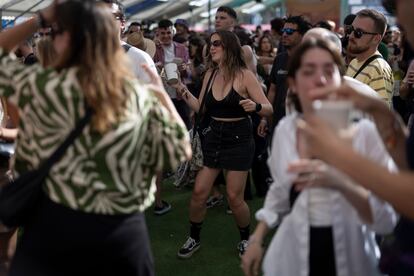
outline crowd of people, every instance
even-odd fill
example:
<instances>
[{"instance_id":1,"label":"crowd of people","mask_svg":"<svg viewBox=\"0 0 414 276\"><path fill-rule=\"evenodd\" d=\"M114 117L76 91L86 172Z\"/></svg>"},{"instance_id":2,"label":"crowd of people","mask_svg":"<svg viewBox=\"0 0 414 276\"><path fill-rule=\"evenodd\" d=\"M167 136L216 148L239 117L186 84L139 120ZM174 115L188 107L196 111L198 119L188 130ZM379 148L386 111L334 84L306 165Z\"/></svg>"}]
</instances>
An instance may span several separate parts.
<instances>
[{"instance_id":1,"label":"crowd of people","mask_svg":"<svg viewBox=\"0 0 414 276\"><path fill-rule=\"evenodd\" d=\"M0 76L1 116L0 136L2 144L15 143L15 152L5 156L0 148L2 174L14 179L49 162L49 158L78 124L90 114L91 118L60 159L55 161L43 182L43 193L30 219L19 229L0 224L0 275L154 275L154 262L143 212L152 206L154 215L164 215L174 208L174 203L163 200L163 181L176 175L177 166L192 159L191 152L202 155L202 165L188 183L174 182L178 185L192 185L189 207L189 230L177 252L180 259L198 258L192 255L201 248L201 232L208 209L227 202L227 212L233 215L240 237L236 247L244 275L384 275L397 276L414 275L414 175L413 139L414 107L414 21L410 13L414 8L412 0L384 0L383 5L388 12L397 16L398 26L388 26L386 17L374 9L365 9L347 16L340 27L331 21L310 22L305 16L297 15L274 19L270 22L271 30L250 32L239 25L237 11L227 6L218 7L215 17L215 31L200 33L192 31L186 19L160 20L155 29L141 22L127 22L122 4L116 0L57 0L25 22L0 32ZM257 227L251 230L251 212L246 200L252 197L252 183L258 196L264 198L264 205L256 213ZM269 245L263 246L267 233L274 227L278 227ZM200 153L194 149L195 137L200 139Z\"/></svg>"}]
</instances>

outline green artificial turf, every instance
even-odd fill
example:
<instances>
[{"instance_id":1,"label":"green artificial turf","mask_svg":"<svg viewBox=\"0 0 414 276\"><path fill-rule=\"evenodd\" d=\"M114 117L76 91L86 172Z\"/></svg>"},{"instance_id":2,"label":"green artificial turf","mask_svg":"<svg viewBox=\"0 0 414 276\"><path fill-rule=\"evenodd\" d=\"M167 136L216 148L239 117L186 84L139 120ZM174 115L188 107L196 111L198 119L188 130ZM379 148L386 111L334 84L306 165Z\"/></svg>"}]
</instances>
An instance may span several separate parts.
<instances>
[{"instance_id":1,"label":"green artificial turf","mask_svg":"<svg viewBox=\"0 0 414 276\"><path fill-rule=\"evenodd\" d=\"M177 257L177 251L187 239L189 232L189 226L188 209L191 193L191 188L184 188L178 190L168 181L164 182L163 199L172 204L172 210L168 213L162 216L155 216L151 207L146 214L147 222L155 263L156 276L215 275L243 275L240 266L240 260L236 248L240 238L233 216L226 214L226 203L208 210L201 233L201 248L189 259L182 260ZM256 224L254 217L255 211L263 206L263 199L253 198L255 199L247 201L250 207L252 220L251 227L252 232Z\"/></svg>"}]
</instances>

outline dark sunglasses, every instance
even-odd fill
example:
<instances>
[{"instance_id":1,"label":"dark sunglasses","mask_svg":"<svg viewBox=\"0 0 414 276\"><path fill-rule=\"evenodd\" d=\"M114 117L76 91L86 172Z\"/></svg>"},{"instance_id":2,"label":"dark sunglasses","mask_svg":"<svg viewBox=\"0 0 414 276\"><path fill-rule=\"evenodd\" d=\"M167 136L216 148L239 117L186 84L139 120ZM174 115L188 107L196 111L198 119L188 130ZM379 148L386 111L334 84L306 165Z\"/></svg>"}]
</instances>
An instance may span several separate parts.
<instances>
[{"instance_id":1,"label":"dark sunglasses","mask_svg":"<svg viewBox=\"0 0 414 276\"><path fill-rule=\"evenodd\" d=\"M347 27L345 31L347 36L351 35L352 31L354 33L354 37L358 39L362 37L364 35L377 35L380 33L368 32L364 31L358 28L356 29L352 26L351 25L348 29Z\"/></svg>"},{"instance_id":2,"label":"dark sunglasses","mask_svg":"<svg viewBox=\"0 0 414 276\"><path fill-rule=\"evenodd\" d=\"M288 28L284 28L281 30L282 34L284 33L288 35L291 35L295 32L299 30L296 29Z\"/></svg>"},{"instance_id":3,"label":"dark sunglasses","mask_svg":"<svg viewBox=\"0 0 414 276\"><path fill-rule=\"evenodd\" d=\"M216 41L211 41L211 46L218 47L224 46L223 45L221 40L214 40Z\"/></svg>"}]
</instances>

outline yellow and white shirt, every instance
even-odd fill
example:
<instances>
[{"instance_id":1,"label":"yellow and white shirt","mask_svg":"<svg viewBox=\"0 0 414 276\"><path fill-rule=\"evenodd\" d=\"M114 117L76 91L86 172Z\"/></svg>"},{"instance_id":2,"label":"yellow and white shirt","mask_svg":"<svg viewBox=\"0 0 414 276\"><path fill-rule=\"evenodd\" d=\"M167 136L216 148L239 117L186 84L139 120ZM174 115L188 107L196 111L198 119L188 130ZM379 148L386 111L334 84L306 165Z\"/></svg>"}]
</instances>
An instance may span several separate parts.
<instances>
[{"instance_id":1,"label":"yellow and white shirt","mask_svg":"<svg viewBox=\"0 0 414 276\"><path fill-rule=\"evenodd\" d=\"M392 70L387 61L382 58L377 58L369 63L358 75L356 79L366 84L376 91L383 100L391 107L392 96L393 90L394 81L393 74ZM359 62L357 59L353 59L349 65L346 74L347 76L352 77L357 73L360 67L364 64L365 60ZM378 51L372 55L381 55Z\"/></svg>"}]
</instances>

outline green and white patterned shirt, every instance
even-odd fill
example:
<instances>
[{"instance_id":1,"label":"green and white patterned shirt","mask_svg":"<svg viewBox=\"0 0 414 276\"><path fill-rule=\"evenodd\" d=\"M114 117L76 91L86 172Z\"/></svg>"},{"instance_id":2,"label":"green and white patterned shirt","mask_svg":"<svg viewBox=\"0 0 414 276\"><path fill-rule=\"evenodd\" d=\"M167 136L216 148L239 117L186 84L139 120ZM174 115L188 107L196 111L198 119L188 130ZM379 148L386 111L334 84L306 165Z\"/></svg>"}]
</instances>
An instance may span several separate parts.
<instances>
[{"instance_id":1,"label":"green and white patterned shirt","mask_svg":"<svg viewBox=\"0 0 414 276\"><path fill-rule=\"evenodd\" d=\"M49 175L45 182L45 191L53 201L77 210L99 214L128 214L144 210L153 203L155 172L167 168L174 168L185 159L185 149L189 144L189 138L185 128L171 120L167 111L158 101L153 93L133 79L127 87L132 91L125 118L117 125L103 135L92 130L90 126L86 126L82 134L69 148L62 159L53 166ZM59 72L52 69L46 69L39 65L25 66L16 61L14 57L0 49L0 96L7 97L9 101L18 107L20 115L19 131L16 151L15 170L17 174L37 168L42 161L47 159L61 143L84 115L84 100L77 76L77 68L70 68Z\"/></svg>"}]
</instances>

